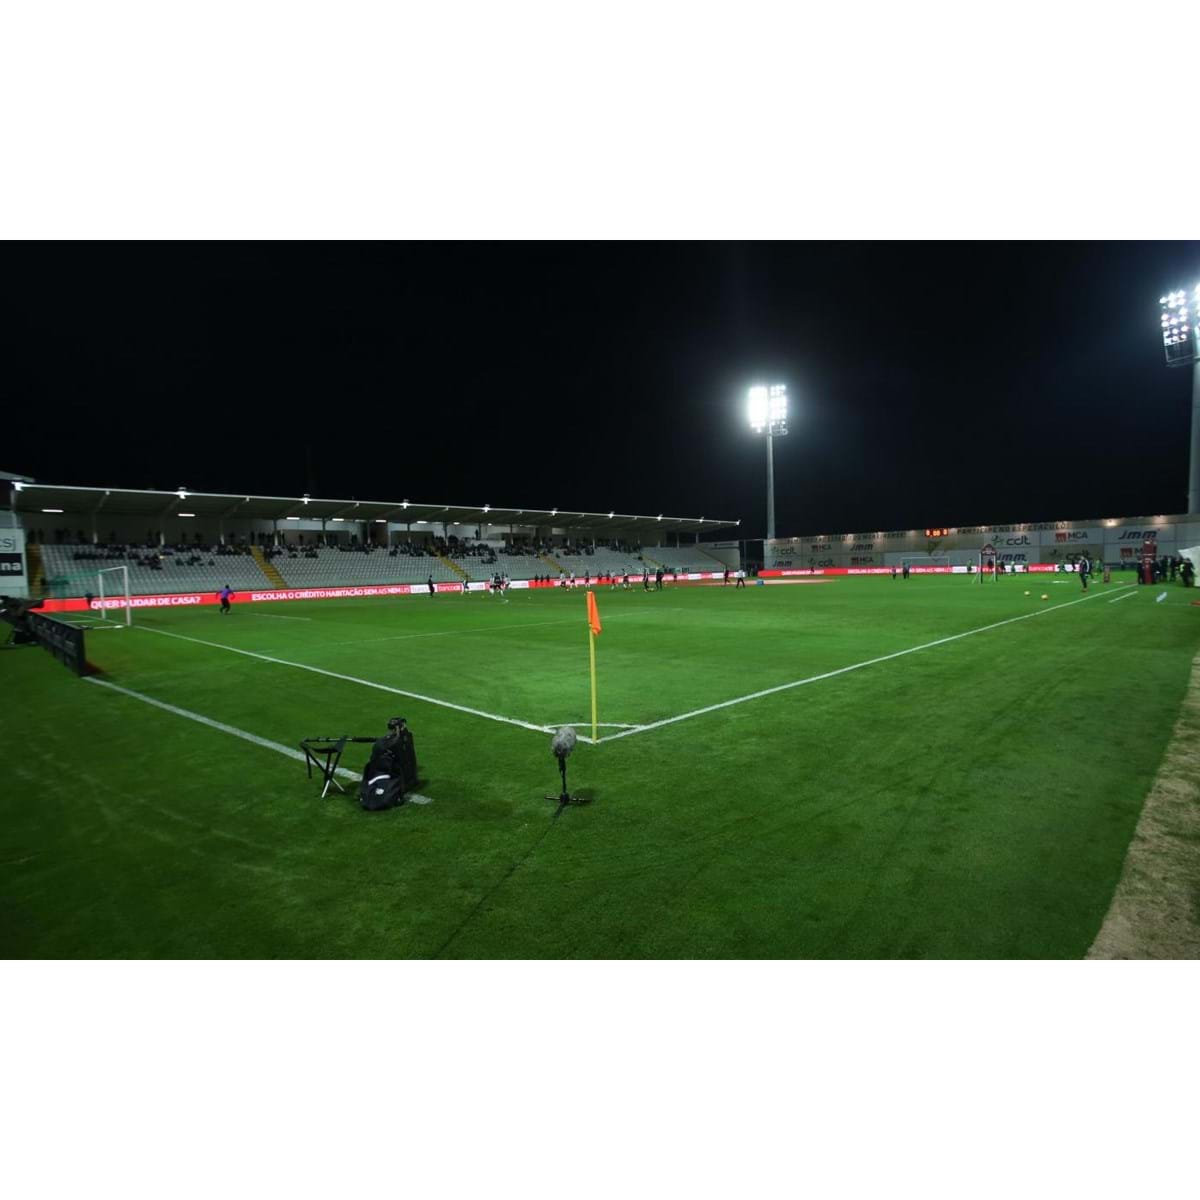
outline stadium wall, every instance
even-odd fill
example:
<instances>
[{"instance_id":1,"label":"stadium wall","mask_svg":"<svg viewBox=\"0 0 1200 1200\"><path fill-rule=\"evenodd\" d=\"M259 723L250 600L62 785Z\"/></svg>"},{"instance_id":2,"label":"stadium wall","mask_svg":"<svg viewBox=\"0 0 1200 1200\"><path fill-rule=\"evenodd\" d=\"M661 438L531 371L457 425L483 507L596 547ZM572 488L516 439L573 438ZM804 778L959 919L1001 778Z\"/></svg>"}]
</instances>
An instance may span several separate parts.
<instances>
[{"instance_id":1,"label":"stadium wall","mask_svg":"<svg viewBox=\"0 0 1200 1200\"><path fill-rule=\"evenodd\" d=\"M1083 553L1112 567L1134 566L1144 540L1154 540L1160 555L1172 556L1200 541L1200 514L1068 522L1064 521L948 529L944 536L933 537L925 530L902 530L780 538L765 543L764 568L769 571L840 569L846 571L897 567L905 558L959 551L978 551L990 543L1001 561L1007 564L1056 566Z\"/></svg>"}]
</instances>

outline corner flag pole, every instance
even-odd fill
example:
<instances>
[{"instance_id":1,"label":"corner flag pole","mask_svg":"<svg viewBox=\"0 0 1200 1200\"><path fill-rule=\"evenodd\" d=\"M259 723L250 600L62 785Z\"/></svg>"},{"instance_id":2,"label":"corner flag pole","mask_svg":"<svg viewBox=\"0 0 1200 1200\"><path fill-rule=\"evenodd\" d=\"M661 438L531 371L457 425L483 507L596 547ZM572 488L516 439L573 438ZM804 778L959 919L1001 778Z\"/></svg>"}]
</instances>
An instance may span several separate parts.
<instances>
[{"instance_id":1,"label":"corner flag pole","mask_svg":"<svg viewBox=\"0 0 1200 1200\"><path fill-rule=\"evenodd\" d=\"M597 717L597 684L595 650L595 642L602 629L595 595L590 589L587 593L587 615L588 621L591 688L592 739L594 744L597 739L598 722Z\"/></svg>"},{"instance_id":2,"label":"corner flag pole","mask_svg":"<svg viewBox=\"0 0 1200 1200\"><path fill-rule=\"evenodd\" d=\"M591 687L591 703L592 737L594 743L597 738L597 684L595 646L596 636L589 627L588 636L589 640Z\"/></svg>"}]
</instances>

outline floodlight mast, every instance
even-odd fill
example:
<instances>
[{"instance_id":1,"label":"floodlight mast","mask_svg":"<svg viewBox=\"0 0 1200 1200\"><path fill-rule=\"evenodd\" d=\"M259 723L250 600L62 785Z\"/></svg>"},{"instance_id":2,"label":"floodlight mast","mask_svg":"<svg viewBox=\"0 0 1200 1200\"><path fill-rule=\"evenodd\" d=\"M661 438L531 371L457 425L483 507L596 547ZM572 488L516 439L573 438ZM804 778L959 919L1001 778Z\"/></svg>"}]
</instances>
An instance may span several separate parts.
<instances>
[{"instance_id":1,"label":"floodlight mast","mask_svg":"<svg viewBox=\"0 0 1200 1200\"><path fill-rule=\"evenodd\" d=\"M1168 366L1192 365L1192 399L1189 466L1188 514L1200 513L1200 341L1196 324L1200 319L1200 282L1190 290L1182 289L1170 292L1160 298L1160 319L1164 351Z\"/></svg>"},{"instance_id":2,"label":"floodlight mast","mask_svg":"<svg viewBox=\"0 0 1200 1200\"><path fill-rule=\"evenodd\" d=\"M756 385L748 390L748 417L752 431L766 437L767 468L767 540L775 540L775 527L773 448L773 437L786 436L788 432L787 422L788 410L786 384Z\"/></svg>"}]
</instances>

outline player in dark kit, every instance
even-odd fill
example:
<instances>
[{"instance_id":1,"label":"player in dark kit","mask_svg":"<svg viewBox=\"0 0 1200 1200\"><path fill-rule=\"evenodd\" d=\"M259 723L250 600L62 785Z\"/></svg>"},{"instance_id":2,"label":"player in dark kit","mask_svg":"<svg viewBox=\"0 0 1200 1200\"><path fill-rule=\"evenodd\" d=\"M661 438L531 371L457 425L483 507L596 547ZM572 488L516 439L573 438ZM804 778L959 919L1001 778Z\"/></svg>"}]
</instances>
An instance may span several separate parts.
<instances>
[{"instance_id":1,"label":"player in dark kit","mask_svg":"<svg viewBox=\"0 0 1200 1200\"><path fill-rule=\"evenodd\" d=\"M905 582L909 579L910 571L909 563L904 562L902 566L902 578Z\"/></svg>"},{"instance_id":2,"label":"player in dark kit","mask_svg":"<svg viewBox=\"0 0 1200 1200\"><path fill-rule=\"evenodd\" d=\"M435 587L432 575L430 575L427 582L428 590L431 597L435 594Z\"/></svg>"},{"instance_id":3,"label":"player in dark kit","mask_svg":"<svg viewBox=\"0 0 1200 1200\"><path fill-rule=\"evenodd\" d=\"M227 583L219 592L220 608L222 616L231 612L231 606L230 602L233 594L230 587Z\"/></svg>"},{"instance_id":4,"label":"player in dark kit","mask_svg":"<svg viewBox=\"0 0 1200 1200\"><path fill-rule=\"evenodd\" d=\"M1091 572L1091 564L1086 554L1082 554L1078 563L1078 571L1082 585L1082 590L1086 592L1088 588L1089 577Z\"/></svg>"},{"instance_id":5,"label":"player in dark kit","mask_svg":"<svg viewBox=\"0 0 1200 1200\"><path fill-rule=\"evenodd\" d=\"M663 586L663 578L664 572L662 567L658 567L655 573L655 590L662 590Z\"/></svg>"}]
</instances>

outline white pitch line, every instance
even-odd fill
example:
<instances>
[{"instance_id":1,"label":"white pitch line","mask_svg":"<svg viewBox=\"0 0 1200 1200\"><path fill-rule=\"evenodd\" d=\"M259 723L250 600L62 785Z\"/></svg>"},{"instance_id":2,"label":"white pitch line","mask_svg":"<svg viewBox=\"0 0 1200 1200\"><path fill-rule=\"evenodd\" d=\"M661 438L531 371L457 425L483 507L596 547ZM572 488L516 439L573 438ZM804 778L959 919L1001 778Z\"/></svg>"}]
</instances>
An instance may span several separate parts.
<instances>
[{"instance_id":1,"label":"white pitch line","mask_svg":"<svg viewBox=\"0 0 1200 1200\"><path fill-rule=\"evenodd\" d=\"M260 653L175 633L142 624L133 627L146 631L198 644L221 649L259 660L303 670L397 695L429 703L438 706L541 733L553 733L552 729L545 726L480 710L441 699L309 665L277 658ZM581 734L579 740L591 743L592 739Z\"/></svg>"},{"instance_id":2,"label":"white pitch line","mask_svg":"<svg viewBox=\"0 0 1200 1200\"><path fill-rule=\"evenodd\" d=\"M1095 594L997 622L916 646L799 680L790 682L657 721L644 724L636 728L602 737L598 741L605 743L662 727L812 683L836 677L857 670L952 642L1013 623L1040 616L1093 599L1103 593ZM1136 585L1126 584L1122 587L1132 587Z\"/></svg>"},{"instance_id":3,"label":"white pitch line","mask_svg":"<svg viewBox=\"0 0 1200 1200\"><path fill-rule=\"evenodd\" d=\"M258 617L272 619L279 619L295 621L312 621L314 618L306 617L298 617L279 614L265 613L250 611L247 615Z\"/></svg>"},{"instance_id":4,"label":"white pitch line","mask_svg":"<svg viewBox=\"0 0 1200 1200\"><path fill-rule=\"evenodd\" d=\"M85 681L114 691L165 711L188 719L299 761L303 763L307 761L303 752L182 708L93 676L86 676ZM432 803L432 798L413 793L407 796L405 800L422 805ZM344 778L358 781L359 775L345 767L338 767L335 772Z\"/></svg>"},{"instance_id":5,"label":"white pitch line","mask_svg":"<svg viewBox=\"0 0 1200 1200\"><path fill-rule=\"evenodd\" d=\"M1134 592L1127 592L1108 601L1111 604L1131 597L1137 594L1135 590ZM1134 585L1123 585L1128 587Z\"/></svg>"}]
</instances>

